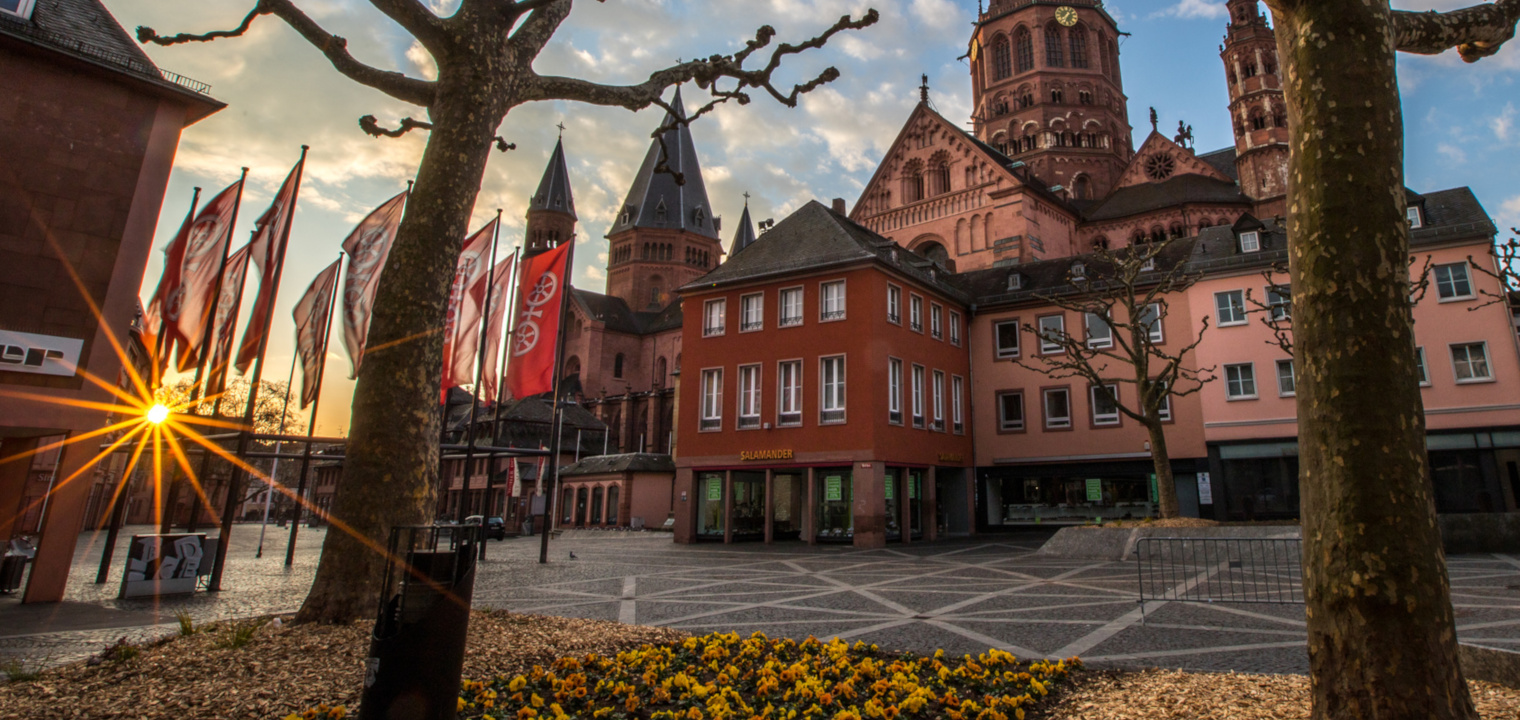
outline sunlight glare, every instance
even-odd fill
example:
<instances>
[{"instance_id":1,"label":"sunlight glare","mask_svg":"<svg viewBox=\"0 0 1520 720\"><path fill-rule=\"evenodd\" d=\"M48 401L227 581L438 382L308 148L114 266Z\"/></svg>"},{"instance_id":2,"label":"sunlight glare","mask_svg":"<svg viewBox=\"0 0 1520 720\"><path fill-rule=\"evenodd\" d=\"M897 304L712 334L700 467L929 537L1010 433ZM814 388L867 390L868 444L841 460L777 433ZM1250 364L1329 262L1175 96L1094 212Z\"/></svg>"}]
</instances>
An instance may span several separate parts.
<instances>
[{"instance_id":1,"label":"sunlight glare","mask_svg":"<svg viewBox=\"0 0 1520 720\"><path fill-rule=\"evenodd\" d=\"M160 403L152 406L147 413L147 419L154 424L158 424L162 423L169 417L170 411L166 406Z\"/></svg>"}]
</instances>

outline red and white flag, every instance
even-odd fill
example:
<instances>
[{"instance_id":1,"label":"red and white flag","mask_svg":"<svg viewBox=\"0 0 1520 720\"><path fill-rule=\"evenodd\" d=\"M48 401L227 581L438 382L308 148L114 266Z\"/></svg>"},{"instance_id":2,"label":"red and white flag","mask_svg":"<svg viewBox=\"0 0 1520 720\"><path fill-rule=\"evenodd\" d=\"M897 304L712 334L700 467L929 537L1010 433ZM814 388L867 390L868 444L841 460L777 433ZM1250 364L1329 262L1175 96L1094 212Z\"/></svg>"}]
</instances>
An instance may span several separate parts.
<instances>
[{"instance_id":1,"label":"red and white flag","mask_svg":"<svg viewBox=\"0 0 1520 720\"><path fill-rule=\"evenodd\" d=\"M224 392L228 368L231 357L233 336L235 332L251 250L251 246L245 246L228 257L215 310L214 329L215 336L213 340L207 396Z\"/></svg>"},{"instance_id":2,"label":"red and white flag","mask_svg":"<svg viewBox=\"0 0 1520 720\"><path fill-rule=\"evenodd\" d=\"M555 357L559 337L562 297L567 288L569 259L572 242L565 242L558 247L526 260L519 283L515 328L510 346L510 362L507 375L507 388L512 397L519 399L550 392L554 389Z\"/></svg>"},{"instance_id":3,"label":"red and white flag","mask_svg":"<svg viewBox=\"0 0 1520 720\"><path fill-rule=\"evenodd\" d=\"M153 358L154 379L162 377L178 337L175 324L168 319L166 311L171 298L179 292L181 266L194 214L193 206L174 238L164 250L165 257L163 270L160 281L144 312L143 329L143 342L151 353L159 353L159 339L163 337L162 355Z\"/></svg>"},{"instance_id":4,"label":"red and white flag","mask_svg":"<svg viewBox=\"0 0 1520 720\"><path fill-rule=\"evenodd\" d=\"M230 238L244 182L239 180L222 191L199 211L191 225L181 266L179 291L171 303L166 306L166 315L175 323L178 335L184 340L179 352L179 368L182 372L196 368L204 358L205 349L211 339L207 334L218 279Z\"/></svg>"},{"instance_id":5,"label":"red and white flag","mask_svg":"<svg viewBox=\"0 0 1520 720\"><path fill-rule=\"evenodd\" d=\"M490 301L485 313L487 326L485 346L483 350L485 359L484 371L479 382L479 396L494 404L498 399L499 370L497 360L505 323L505 311L510 302L510 276L515 265L516 253L508 258L497 264L490 277ZM485 305L485 282L477 285L480 296L478 302Z\"/></svg>"},{"instance_id":6,"label":"red and white flag","mask_svg":"<svg viewBox=\"0 0 1520 720\"><path fill-rule=\"evenodd\" d=\"M268 334L277 290L277 276L285 254L287 238L294 212L305 159L304 156L291 171L271 205L257 221L254 236L250 243L250 259L259 270L259 287L251 315L238 352L235 365L240 373L246 373L260 352L264 337Z\"/></svg>"},{"instance_id":7,"label":"red and white flag","mask_svg":"<svg viewBox=\"0 0 1520 720\"><path fill-rule=\"evenodd\" d=\"M333 296L341 260L333 263L316 277L298 303L293 312L297 333L297 349L302 366L303 387L300 406L303 410L316 400L327 350Z\"/></svg>"},{"instance_id":8,"label":"red and white flag","mask_svg":"<svg viewBox=\"0 0 1520 720\"><path fill-rule=\"evenodd\" d=\"M351 233L342 246L350 258L343 293L343 306L344 342L352 363L351 379L356 377L361 366L366 345L374 296L404 212L408 191L403 191L369 214Z\"/></svg>"},{"instance_id":9,"label":"red and white flag","mask_svg":"<svg viewBox=\"0 0 1520 720\"><path fill-rule=\"evenodd\" d=\"M494 219L465 241L457 265L444 324L443 371L440 402L445 402L449 388L472 382L479 344L479 326L482 313L481 301L475 297L474 290L488 274L488 257L498 221Z\"/></svg>"}]
</instances>

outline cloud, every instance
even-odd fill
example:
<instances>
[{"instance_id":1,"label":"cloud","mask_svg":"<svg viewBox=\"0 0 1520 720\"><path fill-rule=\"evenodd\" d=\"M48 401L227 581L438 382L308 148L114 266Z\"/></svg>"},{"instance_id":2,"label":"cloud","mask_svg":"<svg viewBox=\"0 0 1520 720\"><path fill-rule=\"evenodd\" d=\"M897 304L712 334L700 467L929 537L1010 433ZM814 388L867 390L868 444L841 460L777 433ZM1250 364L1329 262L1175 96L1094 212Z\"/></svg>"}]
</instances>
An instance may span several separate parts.
<instances>
[{"instance_id":1,"label":"cloud","mask_svg":"<svg viewBox=\"0 0 1520 720\"><path fill-rule=\"evenodd\" d=\"M1520 195L1516 195L1501 203L1500 212L1496 215L1495 220L1502 234L1506 232L1520 232L1513 229L1520 228Z\"/></svg>"},{"instance_id":2,"label":"cloud","mask_svg":"<svg viewBox=\"0 0 1520 720\"><path fill-rule=\"evenodd\" d=\"M1228 17L1228 11L1224 2L1211 2L1207 0L1179 0L1176 4L1164 10L1153 13L1150 17L1155 18L1168 16L1186 19L1219 19Z\"/></svg>"},{"instance_id":3,"label":"cloud","mask_svg":"<svg viewBox=\"0 0 1520 720\"><path fill-rule=\"evenodd\" d=\"M1514 103L1509 103L1499 115L1490 119L1489 126L1498 140L1502 142L1509 141L1517 113Z\"/></svg>"},{"instance_id":4,"label":"cloud","mask_svg":"<svg viewBox=\"0 0 1520 720\"><path fill-rule=\"evenodd\" d=\"M438 76L438 68L436 62L429 52L417 40L406 50L406 57L412 64L418 75L429 80L436 80Z\"/></svg>"},{"instance_id":5,"label":"cloud","mask_svg":"<svg viewBox=\"0 0 1520 720\"><path fill-rule=\"evenodd\" d=\"M1467 159L1466 153L1460 148L1454 145L1447 143L1440 143L1437 148L1437 151L1451 162L1455 164L1465 163Z\"/></svg>"}]
</instances>

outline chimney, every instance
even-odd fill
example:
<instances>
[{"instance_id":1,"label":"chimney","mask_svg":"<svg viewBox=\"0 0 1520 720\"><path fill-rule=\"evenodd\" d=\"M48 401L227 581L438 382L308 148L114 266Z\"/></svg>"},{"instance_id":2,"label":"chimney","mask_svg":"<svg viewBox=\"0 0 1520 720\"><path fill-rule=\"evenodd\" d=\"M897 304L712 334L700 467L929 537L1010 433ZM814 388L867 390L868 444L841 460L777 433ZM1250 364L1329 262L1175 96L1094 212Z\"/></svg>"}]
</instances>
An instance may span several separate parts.
<instances>
[{"instance_id":1,"label":"chimney","mask_svg":"<svg viewBox=\"0 0 1520 720\"><path fill-rule=\"evenodd\" d=\"M846 201L842 198L834 198L832 202L832 208L834 212L843 215L847 215L846 208Z\"/></svg>"}]
</instances>

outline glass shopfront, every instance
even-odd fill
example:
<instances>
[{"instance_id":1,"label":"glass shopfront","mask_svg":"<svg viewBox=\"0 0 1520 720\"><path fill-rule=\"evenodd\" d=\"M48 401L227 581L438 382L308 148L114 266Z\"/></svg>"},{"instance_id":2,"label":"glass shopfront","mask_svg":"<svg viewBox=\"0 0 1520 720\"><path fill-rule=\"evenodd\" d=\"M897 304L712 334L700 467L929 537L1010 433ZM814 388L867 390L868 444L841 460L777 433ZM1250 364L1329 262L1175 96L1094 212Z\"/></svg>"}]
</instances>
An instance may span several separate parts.
<instances>
[{"instance_id":1,"label":"glass shopfront","mask_svg":"<svg viewBox=\"0 0 1520 720\"><path fill-rule=\"evenodd\" d=\"M838 469L820 469L816 471L817 539L825 541L853 541L852 484L852 473L847 467Z\"/></svg>"},{"instance_id":2,"label":"glass shopfront","mask_svg":"<svg viewBox=\"0 0 1520 720\"><path fill-rule=\"evenodd\" d=\"M886 536L888 540L900 540L902 536L903 502L907 503L910 539L921 539L923 531L922 505L922 493L925 471L918 469L888 468L885 474Z\"/></svg>"},{"instance_id":3,"label":"glass shopfront","mask_svg":"<svg viewBox=\"0 0 1520 720\"><path fill-rule=\"evenodd\" d=\"M732 488L734 495L732 520L734 539L747 539L752 540L763 539L765 514L765 472L735 471L732 475Z\"/></svg>"},{"instance_id":4,"label":"glass shopfront","mask_svg":"<svg viewBox=\"0 0 1520 720\"><path fill-rule=\"evenodd\" d=\"M721 540L724 536L725 505L723 492L724 488L724 474L720 472L707 472L698 474L696 504L697 512L696 533L699 538L716 539Z\"/></svg>"},{"instance_id":5,"label":"glass shopfront","mask_svg":"<svg viewBox=\"0 0 1520 720\"><path fill-rule=\"evenodd\" d=\"M776 472L773 477L774 494L772 516L773 540L794 540L800 537L804 513L803 504L805 496L805 477L797 473Z\"/></svg>"},{"instance_id":6,"label":"glass shopfront","mask_svg":"<svg viewBox=\"0 0 1520 720\"><path fill-rule=\"evenodd\" d=\"M1078 524L1099 520L1112 520L1156 517L1157 511L1150 474L1094 473L1086 476L1066 475L993 476L982 478L978 500L980 523L990 527L1053 523Z\"/></svg>"}]
</instances>

